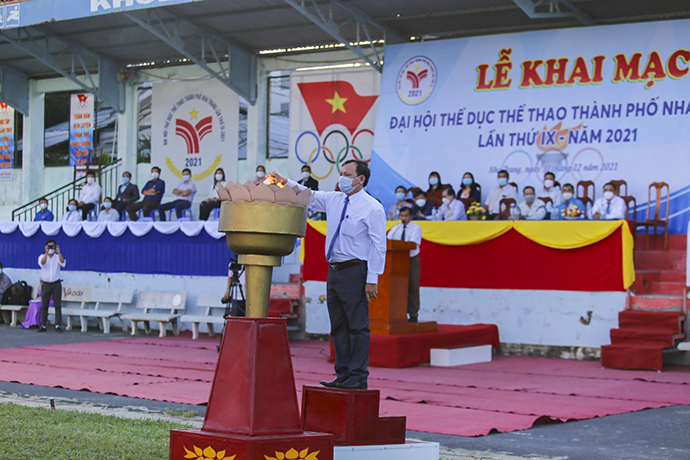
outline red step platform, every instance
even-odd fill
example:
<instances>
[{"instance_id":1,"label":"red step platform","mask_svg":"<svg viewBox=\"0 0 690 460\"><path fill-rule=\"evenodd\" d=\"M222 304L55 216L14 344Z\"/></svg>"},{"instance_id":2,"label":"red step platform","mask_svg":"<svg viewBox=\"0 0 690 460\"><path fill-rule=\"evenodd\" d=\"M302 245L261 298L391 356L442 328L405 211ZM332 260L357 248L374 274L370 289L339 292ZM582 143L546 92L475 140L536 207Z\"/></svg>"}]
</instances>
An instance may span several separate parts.
<instances>
[{"instance_id":1,"label":"red step platform","mask_svg":"<svg viewBox=\"0 0 690 460\"><path fill-rule=\"evenodd\" d=\"M331 434L302 431L285 319L232 318L227 320L204 423L201 430L171 430L170 460L186 460L190 458L233 458L240 460L295 459L300 458L326 460L333 460L333 438Z\"/></svg>"},{"instance_id":2,"label":"red step platform","mask_svg":"<svg viewBox=\"0 0 690 460\"><path fill-rule=\"evenodd\" d=\"M474 325L438 325L438 331L400 335L371 335L370 348L370 366L375 367L398 368L410 367L430 363L430 349L435 348L453 348L470 345L491 345L494 349L500 346L498 326L490 324L476 324ZM330 354L331 363L335 358L335 351L331 341Z\"/></svg>"},{"instance_id":3,"label":"red step platform","mask_svg":"<svg viewBox=\"0 0 690 460\"><path fill-rule=\"evenodd\" d=\"M302 416L302 428L306 431L312 431L317 430L333 434L335 445L380 445L405 444L406 416L379 416L379 408L380 394L379 390L368 390L348 391L310 386L303 386Z\"/></svg>"}]
</instances>

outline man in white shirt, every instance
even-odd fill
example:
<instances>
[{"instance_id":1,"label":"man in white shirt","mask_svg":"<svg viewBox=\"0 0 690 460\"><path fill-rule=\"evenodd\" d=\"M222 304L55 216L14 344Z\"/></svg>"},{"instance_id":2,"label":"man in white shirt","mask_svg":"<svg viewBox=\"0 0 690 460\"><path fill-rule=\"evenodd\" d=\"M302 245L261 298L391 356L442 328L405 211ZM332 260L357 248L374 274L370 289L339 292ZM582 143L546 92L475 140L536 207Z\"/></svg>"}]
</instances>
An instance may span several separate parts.
<instances>
[{"instance_id":1,"label":"man in white shirt","mask_svg":"<svg viewBox=\"0 0 690 460\"><path fill-rule=\"evenodd\" d=\"M536 198L535 189L531 186L526 186L523 191L524 201L519 204L520 216L520 220L543 220L546 215L546 204L541 200Z\"/></svg>"},{"instance_id":2,"label":"man in white shirt","mask_svg":"<svg viewBox=\"0 0 690 460\"><path fill-rule=\"evenodd\" d=\"M386 251L386 215L382 205L363 190L371 176L368 166L364 161L349 160L342 165L338 184L341 192L313 191L310 206L315 211L327 214L326 259L329 263L327 283L327 299L331 328L331 335L336 352L335 369L337 376L333 381L321 381L323 386L350 390L367 388L370 337L368 305L369 299L376 298L378 277L384 270ZM270 173L275 180L303 190L307 188L293 181L285 179L277 173Z\"/></svg>"},{"instance_id":3,"label":"man in white shirt","mask_svg":"<svg viewBox=\"0 0 690 460\"><path fill-rule=\"evenodd\" d=\"M599 220L609 220L626 219L626 205L624 200L620 197L615 195L616 186L611 183L604 184L604 197L597 199L592 208L592 218Z\"/></svg>"},{"instance_id":4,"label":"man in white shirt","mask_svg":"<svg viewBox=\"0 0 690 460\"><path fill-rule=\"evenodd\" d=\"M113 207L113 202L110 197L106 197L103 202L103 209L98 215L97 222L118 222L120 219L120 215L118 211Z\"/></svg>"},{"instance_id":5,"label":"man in white shirt","mask_svg":"<svg viewBox=\"0 0 690 460\"><path fill-rule=\"evenodd\" d=\"M67 212L62 216L61 221L66 222L82 222L82 213L78 209L77 200L72 199L68 201L68 205Z\"/></svg>"},{"instance_id":6,"label":"man in white shirt","mask_svg":"<svg viewBox=\"0 0 690 460\"><path fill-rule=\"evenodd\" d=\"M442 204L437 211L437 212L432 215L431 220L444 221L448 221L467 220L467 216L464 205L461 201L457 200L455 192L451 186L445 186L442 190Z\"/></svg>"},{"instance_id":7,"label":"man in white shirt","mask_svg":"<svg viewBox=\"0 0 690 460\"><path fill-rule=\"evenodd\" d=\"M507 198L512 198L518 201L518 191L513 185L509 184L509 173L505 170L498 171L498 186L494 188L489 192L485 205L488 212L495 217L500 213L500 200Z\"/></svg>"},{"instance_id":8,"label":"man in white shirt","mask_svg":"<svg viewBox=\"0 0 690 460\"><path fill-rule=\"evenodd\" d=\"M45 246L45 253L38 256L38 262L40 269L40 276L42 293L41 296L42 301L41 324L38 332L46 332L46 328L48 320L48 310L51 296L53 300L55 311L55 328L57 332L62 332L62 315L61 306L62 288L60 276L60 270L65 267L66 262L61 252L59 247L54 240L49 240Z\"/></svg>"},{"instance_id":9,"label":"man in white shirt","mask_svg":"<svg viewBox=\"0 0 690 460\"><path fill-rule=\"evenodd\" d=\"M182 182L171 192L179 198L177 200L163 204L159 206L159 215L161 221L166 221L166 217L165 213L171 209L175 209L176 217L177 219L181 218L184 210L191 207L193 196L197 191L195 183L191 179L191 169L184 169L182 172Z\"/></svg>"},{"instance_id":10,"label":"man in white shirt","mask_svg":"<svg viewBox=\"0 0 690 460\"><path fill-rule=\"evenodd\" d=\"M420 307L420 287L421 265L419 257L422 234L422 229L418 224L412 221L412 212L410 207L401 207L399 214L401 223L394 226L388 233L387 238L390 240L398 240L416 243L416 248L410 251L410 260L408 290L408 302L407 309L409 322L414 323L418 322L418 314Z\"/></svg>"},{"instance_id":11,"label":"man in white shirt","mask_svg":"<svg viewBox=\"0 0 690 460\"><path fill-rule=\"evenodd\" d=\"M543 188L539 192L539 198L544 197L550 198L552 201L552 205L554 208L559 206L563 199L562 197L561 188L557 185L555 185L555 176L553 172L545 172L544 177Z\"/></svg>"},{"instance_id":12,"label":"man in white shirt","mask_svg":"<svg viewBox=\"0 0 690 460\"><path fill-rule=\"evenodd\" d=\"M95 173L89 170L86 177L86 183L82 188L80 193L77 207L82 213L82 220L87 220L89 212L95 208L100 198L102 191L101 187L95 183Z\"/></svg>"}]
</instances>

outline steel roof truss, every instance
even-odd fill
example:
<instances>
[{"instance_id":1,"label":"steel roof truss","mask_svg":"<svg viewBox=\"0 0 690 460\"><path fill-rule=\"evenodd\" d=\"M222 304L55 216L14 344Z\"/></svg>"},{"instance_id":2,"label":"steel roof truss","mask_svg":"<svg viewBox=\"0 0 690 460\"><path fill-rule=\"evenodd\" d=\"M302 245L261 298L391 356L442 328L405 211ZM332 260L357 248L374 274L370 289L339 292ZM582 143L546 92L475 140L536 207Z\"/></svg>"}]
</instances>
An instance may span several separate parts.
<instances>
[{"instance_id":1,"label":"steel roof truss","mask_svg":"<svg viewBox=\"0 0 690 460\"><path fill-rule=\"evenodd\" d=\"M4 102L11 106L24 115L28 115L29 109L29 80L27 76L7 66L0 64L0 101Z\"/></svg>"},{"instance_id":2,"label":"steel roof truss","mask_svg":"<svg viewBox=\"0 0 690 460\"><path fill-rule=\"evenodd\" d=\"M594 20L568 0L513 0L517 6L518 6L532 19L568 18L573 16L584 25L593 25L597 24Z\"/></svg>"}]
</instances>

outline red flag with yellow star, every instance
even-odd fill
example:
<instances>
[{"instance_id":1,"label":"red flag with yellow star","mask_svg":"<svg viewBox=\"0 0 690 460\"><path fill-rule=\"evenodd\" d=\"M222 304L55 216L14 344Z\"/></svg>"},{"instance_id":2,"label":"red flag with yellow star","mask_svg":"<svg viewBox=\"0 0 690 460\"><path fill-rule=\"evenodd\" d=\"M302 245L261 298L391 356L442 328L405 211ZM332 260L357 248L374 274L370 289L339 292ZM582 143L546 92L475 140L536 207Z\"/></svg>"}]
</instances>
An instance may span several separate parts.
<instances>
[{"instance_id":1,"label":"red flag with yellow star","mask_svg":"<svg viewBox=\"0 0 690 460\"><path fill-rule=\"evenodd\" d=\"M339 124L345 126L352 136L379 96L362 96L357 93L351 83L340 80L328 82L299 83L298 86L319 135L320 136L327 127L334 124Z\"/></svg>"}]
</instances>

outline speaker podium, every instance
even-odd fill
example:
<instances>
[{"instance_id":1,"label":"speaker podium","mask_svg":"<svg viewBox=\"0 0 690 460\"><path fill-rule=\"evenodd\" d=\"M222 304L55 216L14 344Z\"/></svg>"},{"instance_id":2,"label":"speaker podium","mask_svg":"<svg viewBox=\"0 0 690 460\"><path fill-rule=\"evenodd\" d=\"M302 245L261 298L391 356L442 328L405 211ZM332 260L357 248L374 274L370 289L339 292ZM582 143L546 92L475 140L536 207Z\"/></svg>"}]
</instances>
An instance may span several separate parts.
<instances>
[{"instance_id":1,"label":"speaker podium","mask_svg":"<svg viewBox=\"0 0 690 460\"><path fill-rule=\"evenodd\" d=\"M415 249L416 243L397 240L387 240L387 253L384 273L379 277L377 298L369 301L370 329L372 335L401 335L437 331L438 327L436 322L409 323L407 317L409 273L410 260L409 251Z\"/></svg>"}]
</instances>

